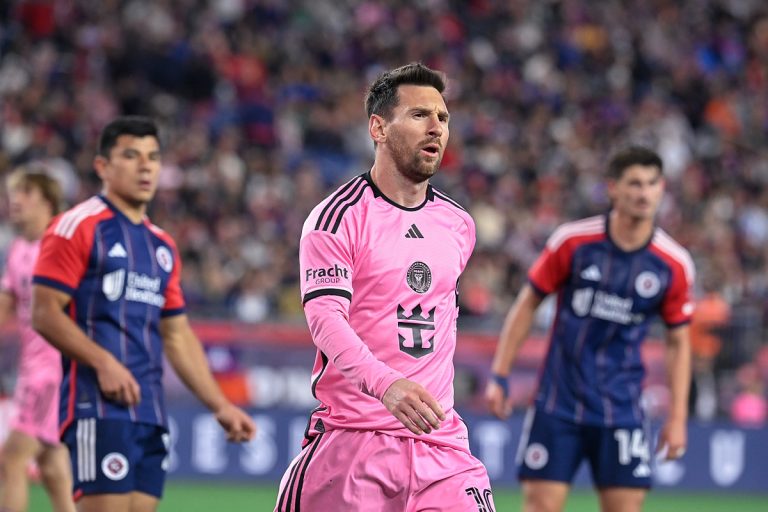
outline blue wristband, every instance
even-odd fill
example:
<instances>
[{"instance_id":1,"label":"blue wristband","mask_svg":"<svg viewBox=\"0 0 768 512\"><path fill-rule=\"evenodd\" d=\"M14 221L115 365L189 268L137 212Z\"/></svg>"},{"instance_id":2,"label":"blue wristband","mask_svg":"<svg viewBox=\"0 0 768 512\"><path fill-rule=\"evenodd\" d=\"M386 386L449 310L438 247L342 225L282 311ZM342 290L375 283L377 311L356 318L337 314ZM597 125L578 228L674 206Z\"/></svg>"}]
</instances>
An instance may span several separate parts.
<instances>
[{"instance_id":1,"label":"blue wristband","mask_svg":"<svg viewBox=\"0 0 768 512\"><path fill-rule=\"evenodd\" d=\"M509 397L509 383L508 378L494 373L491 377L493 382L494 382L501 387L505 398Z\"/></svg>"}]
</instances>

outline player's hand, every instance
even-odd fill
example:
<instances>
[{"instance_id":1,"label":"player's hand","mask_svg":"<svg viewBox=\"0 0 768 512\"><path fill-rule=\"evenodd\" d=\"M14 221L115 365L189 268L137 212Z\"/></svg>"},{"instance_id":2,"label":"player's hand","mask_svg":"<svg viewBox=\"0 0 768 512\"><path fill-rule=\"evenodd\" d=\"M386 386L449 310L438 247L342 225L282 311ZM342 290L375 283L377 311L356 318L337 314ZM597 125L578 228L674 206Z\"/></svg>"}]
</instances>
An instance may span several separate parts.
<instances>
[{"instance_id":1,"label":"player's hand","mask_svg":"<svg viewBox=\"0 0 768 512\"><path fill-rule=\"evenodd\" d=\"M441 421L445 420L445 414L436 399L423 387L419 384L404 378L401 378L392 383L383 396L382 401L386 408L391 413L407 428L414 434L430 433L434 429L438 429Z\"/></svg>"},{"instance_id":2,"label":"player's hand","mask_svg":"<svg viewBox=\"0 0 768 512\"><path fill-rule=\"evenodd\" d=\"M96 372L100 390L108 400L118 402L130 406L136 405L140 402L141 396L140 386L130 371L109 353L104 359L103 363L94 368Z\"/></svg>"},{"instance_id":3,"label":"player's hand","mask_svg":"<svg viewBox=\"0 0 768 512\"><path fill-rule=\"evenodd\" d=\"M501 386L493 380L489 380L485 392L485 397L488 408L494 415L501 419L505 419L509 417L513 409L511 399L506 394Z\"/></svg>"},{"instance_id":4,"label":"player's hand","mask_svg":"<svg viewBox=\"0 0 768 512\"><path fill-rule=\"evenodd\" d=\"M227 433L227 440L235 442L243 442L252 440L255 435L257 428L255 423L252 418L241 409L235 406L228 402L213 413L219 423Z\"/></svg>"},{"instance_id":5,"label":"player's hand","mask_svg":"<svg viewBox=\"0 0 768 512\"><path fill-rule=\"evenodd\" d=\"M687 433L685 420L668 419L662 428L659 435L658 444L659 449L656 453L665 453L664 460L673 460L681 458L685 452L687 444Z\"/></svg>"}]
</instances>

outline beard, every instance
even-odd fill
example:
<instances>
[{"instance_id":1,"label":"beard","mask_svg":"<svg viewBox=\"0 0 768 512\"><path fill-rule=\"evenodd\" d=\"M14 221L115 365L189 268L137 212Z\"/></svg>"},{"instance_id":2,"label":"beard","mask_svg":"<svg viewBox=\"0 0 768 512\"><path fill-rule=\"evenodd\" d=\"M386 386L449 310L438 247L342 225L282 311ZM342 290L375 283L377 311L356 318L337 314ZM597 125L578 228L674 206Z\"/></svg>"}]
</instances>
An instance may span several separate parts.
<instances>
[{"instance_id":1,"label":"beard","mask_svg":"<svg viewBox=\"0 0 768 512\"><path fill-rule=\"evenodd\" d=\"M394 133L390 135L391 143L391 152L392 158L399 173L408 180L414 183L421 183L430 179L439 169L442 159L442 153L433 161L427 161L421 153L420 147L433 141L429 141L421 142L414 147L408 144L399 133L393 137Z\"/></svg>"}]
</instances>

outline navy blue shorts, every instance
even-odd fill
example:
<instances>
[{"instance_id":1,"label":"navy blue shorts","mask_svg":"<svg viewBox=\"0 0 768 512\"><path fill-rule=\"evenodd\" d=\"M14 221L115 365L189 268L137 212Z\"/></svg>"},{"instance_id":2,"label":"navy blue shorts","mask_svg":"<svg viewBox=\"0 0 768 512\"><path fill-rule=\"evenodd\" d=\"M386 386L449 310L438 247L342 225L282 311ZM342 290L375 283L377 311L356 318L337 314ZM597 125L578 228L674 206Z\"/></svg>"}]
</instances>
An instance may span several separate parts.
<instances>
[{"instance_id":1,"label":"navy blue shorts","mask_svg":"<svg viewBox=\"0 0 768 512\"><path fill-rule=\"evenodd\" d=\"M530 409L526 417L517 457L519 480L538 479L570 483L583 460L589 461L593 481L596 487L620 487L651 488L650 451L647 432L642 425L611 427L581 425L546 413L537 409Z\"/></svg>"},{"instance_id":2,"label":"navy blue shorts","mask_svg":"<svg viewBox=\"0 0 768 512\"><path fill-rule=\"evenodd\" d=\"M169 437L167 430L161 426L120 420L86 418L77 420L71 424L63 434L62 440L69 448L74 480L73 496L111 493L122 494L137 491L161 498L166 475Z\"/></svg>"}]
</instances>

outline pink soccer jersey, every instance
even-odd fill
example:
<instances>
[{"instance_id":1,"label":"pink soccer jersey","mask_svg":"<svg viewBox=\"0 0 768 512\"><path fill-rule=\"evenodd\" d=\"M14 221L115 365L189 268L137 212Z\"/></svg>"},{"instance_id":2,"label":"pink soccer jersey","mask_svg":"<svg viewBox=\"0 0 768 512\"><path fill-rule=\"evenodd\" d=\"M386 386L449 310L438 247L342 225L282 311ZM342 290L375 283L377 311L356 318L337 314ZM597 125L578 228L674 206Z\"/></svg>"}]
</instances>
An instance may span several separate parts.
<instances>
[{"instance_id":1,"label":"pink soccer jersey","mask_svg":"<svg viewBox=\"0 0 768 512\"><path fill-rule=\"evenodd\" d=\"M31 324L32 279L33 269L39 253L40 241L28 241L22 238L16 238L12 244L8 254L6 266L1 285L3 290L14 296L18 326L21 338L21 352L19 373L25 375L32 375L36 373L48 377L55 376L59 381L61 377L61 362L59 352L32 329Z\"/></svg>"},{"instance_id":2,"label":"pink soccer jersey","mask_svg":"<svg viewBox=\"0 0 768 512\"><path fill-rule=\"evenodd\" d=\"M18 237L12 244L8 254L6 267L0 285L2 290L14 296L17 320L17 328L20 334L21 344L19 364L14 396L15 413L10 423L10 429L20 432L49 444L58 443L58 410L59 387L62 376L62 366L59 352L34 331L31 326L32 272L40 249L40 241L29 241Z\"/></svg>"},{"instance_id":3,"label":"pink soccer jersey","mask_svg":"<svg viewBox=\"0 0 768 512\"><path fill-rule=\"evenodd\" d=\"M453 408L453 358L456 342L458 280L472 252L475 241L475 225L469 214L453 200L429 185L425 203L412 209L399 206L384 196L366 173L351 180L316 207L305 222L300 247L301 292L309 327L318 350L312 376L312 391L321 404L310 416L308 436L336 428L382 431L396 436L415 437L379 401L389 385L403 376L424 386L442 406L447 416L440 429L417 437L424 440L468 451L467 429Z\"/></svg>"}]
</instances>

